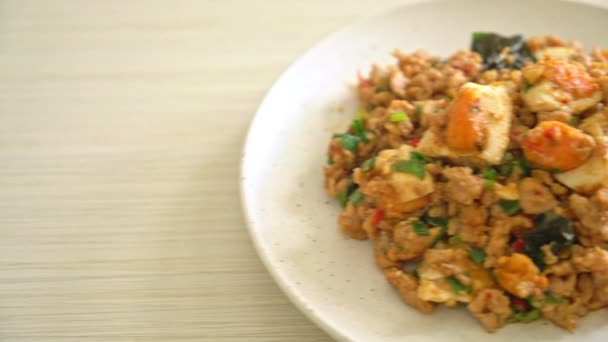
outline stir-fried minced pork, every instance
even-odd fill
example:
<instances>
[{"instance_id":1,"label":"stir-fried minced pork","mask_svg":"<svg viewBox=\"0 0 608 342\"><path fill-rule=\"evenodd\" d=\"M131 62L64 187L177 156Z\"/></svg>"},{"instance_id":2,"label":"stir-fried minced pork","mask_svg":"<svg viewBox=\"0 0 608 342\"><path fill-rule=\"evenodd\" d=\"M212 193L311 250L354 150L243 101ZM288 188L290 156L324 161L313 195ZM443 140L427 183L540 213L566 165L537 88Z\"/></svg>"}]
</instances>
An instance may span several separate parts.
<instances>
[{"instance_id":1,"label":"stir-fried minced pork","mask_svg":"<svg viewBox=\"0 0 608 342\"><path fill-rule=\"evenodd\" d=\"M343 208L338 220L341 232L348 238L373 241L375 262L405 303L424 313L431 313L435 307L464 305L489 333L507 324L546 319L567 330L572 330L583 316L608 305L608 50L594 49L588 54L579 42L568 42L553 36L532 37L526 40L519 36L508 39L492 34L475 34L472 50L462 50L444 59L421 50L410 54L397 50L392 54L398 62L387 66L374 65L367 76L359 74L357 89L361 105L347 131L333 135L329 143L325 170L325 189Z\"/></svg>"}]
</instances>

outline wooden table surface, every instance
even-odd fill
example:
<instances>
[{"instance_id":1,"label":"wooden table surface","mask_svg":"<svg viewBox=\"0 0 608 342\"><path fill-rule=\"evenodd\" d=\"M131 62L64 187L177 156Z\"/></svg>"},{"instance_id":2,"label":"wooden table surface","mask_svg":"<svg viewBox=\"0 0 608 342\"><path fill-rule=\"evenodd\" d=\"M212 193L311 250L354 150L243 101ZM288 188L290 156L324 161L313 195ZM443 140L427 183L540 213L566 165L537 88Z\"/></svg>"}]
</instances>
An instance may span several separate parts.
<instances>
[{"instance_id":1,"label":"wooden table surface","mask_svg":"<svg viewBox=\"0 0 608 342\"><path fill-rule=\"evenodd\" d=\"M67 1L4 0L0 4L0 341L72 341L93 340L140 341L330 341L329 337L307 320L282 294L259 261L248 236L241 212L238 186L240 153L248 126L263 95L289 63L329 33L360 18L391 8L399 1L329 1L141 0Z\"/></svg>"}]
</instances>

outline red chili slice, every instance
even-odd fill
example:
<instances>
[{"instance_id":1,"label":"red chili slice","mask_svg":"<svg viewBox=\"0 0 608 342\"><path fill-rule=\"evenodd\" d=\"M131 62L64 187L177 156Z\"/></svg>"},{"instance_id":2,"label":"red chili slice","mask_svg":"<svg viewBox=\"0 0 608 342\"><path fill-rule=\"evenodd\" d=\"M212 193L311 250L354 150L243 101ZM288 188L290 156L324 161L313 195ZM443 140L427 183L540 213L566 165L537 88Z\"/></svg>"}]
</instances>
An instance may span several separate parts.
<instances>
[{"instance_id":1,"label":"red chili slice","mask_svg":"<svg viewBox=\"0 0 608 342\"><path fill-rule=\"evenodd\" d=\"M512 247L514 252L519 253L523 252L524 242L522 239L518 239L513 243Z\"/></svg>"},{"instance_id":2,"label":"red chili slice","mask_svg":"<svg viewBox=\"0 0 608 342\"><path fill-rule=\"evenodd\" d=\"M519 298L511 298L511 304L517 308L520 312L525 312L529 311L530 307L528 303L526 301Z\"/></svg>"},{"instance_id":3,"label":"red chili slice","mask_svg":"<svg viewBox=\"0 0 608 342\"><path fill-rule=\"evenodd\" d=\"M377 208L379 209L376 209L375 213L374 213L372 222L374 226L379 224L382 220L384 216L384 210L381 208Z\"/></svg>"}]
</instances>

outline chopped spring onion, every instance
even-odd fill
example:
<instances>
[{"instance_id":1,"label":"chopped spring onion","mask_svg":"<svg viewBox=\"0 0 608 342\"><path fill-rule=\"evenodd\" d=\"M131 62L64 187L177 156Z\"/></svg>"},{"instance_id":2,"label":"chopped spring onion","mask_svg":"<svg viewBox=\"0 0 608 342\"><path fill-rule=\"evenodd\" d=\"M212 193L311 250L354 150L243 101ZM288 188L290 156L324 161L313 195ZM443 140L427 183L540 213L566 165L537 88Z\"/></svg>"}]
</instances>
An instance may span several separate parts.
<instances>
[{"instance_id":1,"label":"chopped spring onion","mask_svg":"<svg viewBox=\"0 0 608 342\"><path fill-rule=\"evenodd\" d=\"M453 236L448 239L448 244L456 246L462 244L462 240L458 235L454 235L456 236Z\"/></svg>"},{"instance_id":2,"label":"chopped spring onion","mask_svg":"<svg viewBox=\"0 0 608 342\"><path fill-rule=\"evenodd\" d=\"M367 112L364 108L361 108L357 111L356 116L358 119L362 119L367 116L368 113Z\"/></svg>"},{"instance_id":3,"label":"chopped spring onion","mask_svg":"<svg viewBox=\"0 0 608 342\"><path fill-rule=\"evenodd\" d=\"M482 178L486 180L486 188L489 189L494 189L497 173L495 169L491 168L487 168L482 171Z\"/></svg>"},{"instance_id":4,"label":"chopped spring onion","mask_svg":"<svg viewBox=\"0 0 608 342\"><path fill-rule=\"evenodd\" d=\"M534 296L529 296L528 301L532 307L536 308L540 308L545 304L551 304L555 305L566 304L569 302L567 300L549 293L545 293L541 298L537 298Z\"/></svg>"},{"instance_id":5,"label":"chopped spring onion","mask_svg":"<svg viewBox=\"0 0 608 342\"><path fill-rule=\"evenodd\" d=\"M361 139L362 141L367 142L369 141L366 135L366 133L364 129L362 120L358 119L354 119L352 123L352 127L353 131L357 137Z\"/></svg>"},{"instance_id":6,"label":"chopped spring onion","mask_svg":"<svg viewBox=\"0 0 608 342\"><path fill-rule=\"evenodd\" d=\"M452 288L455 293L465 292L467 293L471 293L472 291L472 287L463 285L460 281L453 276L451 276L447 278L447 280L449 284Z\"/></svg>"},{"instance_id":7,"label":"chopped spring onion","mask_svg":"<svg viewBox=\"0 0 608 342\"><path fill-rule=\"evenodd\" d=\"M499 174L503 177L508 177L512 173L514 166L514 157L512 153L510 152L506 152L503 156L500 167L499 168Z\"/></svg>"},{"instance_id":8,"label":"chopped spring onion","mask_svg":"<svg viewBox=\"0 0 608 342\"><path fill-rule=\"evenodd\" d=\"M350 194L356 189L356 184L354 184L351 180L344 189L344 190L337 195L336 198L342 208L345 208L348 202Z\"/></svg>"},{"instance_id":9,"label":"chopped spring onion","mask_svg":"<svg viewBox=\"0 0 608 342\"><path fill-rule=\"evenodd\" d=\"M426 223L433 227L447 228L448 221L448 217L432 217L424 215L423 219Z\"/></svg>"},{"instance_id":10,"label":"chopped spring onion","mask_svg":"<svg viewBox=\"0 0 608 342\"><path fill-rule=\"evenodd\" d=\"M415 278L419 279L420 278L418 268L417 266L413 271L412 274Z\"/></svg>"},{"instance_id":11,"label":"chopped spring onion","mask_svg":"<svg viewBox=\"0 0 608 342\"><path fill-rule=\"evenodd\" d=\"M512 161L514 158L513 154L510 152L505 152L505 153L502 158L501 163L503 163L507 161Z\"/></svg>"},{"instance_id":12,"label":"chopped spring onion","mask_svg":"<svg viewBox=\"0 0 608 342\"><path fill-rule=\"evenodd\" d=\"M521 207L518 200L509 200L501 199L500 201L499 199L499 204L503 210L508 216L512 216L519 212L521 209Z\"/></svg>"},{"instance_id":13,"label":"chopped spring onion","mask_svg":"<svg viewBox=\"0 0 608 342\"><path fill-rule=\"evenodd\" d=\"M346 192L340 192L336 197L339 203L342 208L345 208L347 203L347 196Z\"/></svg>"},{"instance_id":14,"label":"chopped spring onion","mask_svg":"<svg viewBox=\"0 0 608 342\"><path fill-rule=\"evenodd\" d=\"M515 165L519 167L522 173L522 176L528 176L530 172L531 167L527 160L523 158L520 158L515 160Z\"/></svg>"},{"instance_id":15,"label":"chopped spring onion","mask_svg":"<svg viewBox=\"0 0 608 342\"><path fill-rule=\"evenodd\" d=\"M514 166L514 164L512 160L501 165L499 169L499 174L504 177L506 177L510 176L513 170Z\"/></svg>"},{"instance_id":16,"label":"chopped spring onion","mask_svg":"<svg viewBox=\"0 0 608 342\"><path fill-rule=\"evenodd\" d=\"M421 221L418 220L411 223L414 232L419 236L428 236L431 234L430 233L425 224Z\"/></svg>"},{"instance_id":17,"label":"chopped spring onion","mask_svg":"<svg viewBox=\"0 0 608 342\"><path fill-rule=\"evenodd\" d=\"M426 163L436 163L437 161L418 152L412 151L414 152L410 152L411 155L416 158L421 160Z\"/></svg>"},{"instance_id":18,"label":"chopped spring onion","mask_svg":"<svg viewBox=\"0 0 608 342\"><path fill-rule=\"evenodd\" d=\"M372 158L368 159L361 164L361 169L364 171L368 171L374 168L376 160L376 156Z\"/></svg>"},{"instance_id":19,"label":"chopped spring onion","mask_svg":"<svg viewBox=\"0 0 608 342\"><path fill-rule=\"evenodd\" d=\"M374 90L375 93L380 93L386 91L386 89L382 87L376 87Z\"/></svg>"},{"instance_id":20,"label":"chopped spring onion","mask_svg":"<svg viewBox=\"0 0 608 342\"><path fill-rule=\"evenodd\" d=\"M364 197L364 195L360 192L357 190L356 190L352 192L352 194L348 197L348 201L354 205L356 205L362 201Z\"/></svg>"},{"instance_id":21,"label":"chopped spring onion","mask_svg":"<svg viewBox=\"0 0 608 342\"><path fill-rule=\"evenodd\" d=\"M417 119L419 118L422 112L422 107L419 105L418 104L415 108L413 115L414 118Z\"/></svg>"},{"instance_id":22,"label":"chopped spring onion","mask_svg":"<svg viewBox=\"0 0 608 342\"><path fill-rule=\"evenodd\" d=\"M391 168L395 171L403 173L408 173L416 176L420 178L420 179L424 179L425 174L425 170L424 163L417 159L409 157L411 158L408 160L399 160L392 164Z\"/></svg>"},{"instance_id":23,"label":"chopped spring onion","mask_svg":"<svg viewBox=\"0 0 608 342\"><path fill-rule=\"evenodd\" d=\"M341 137L340 143L342 147L350 151L354 154L356 153L360 140L358 137L348 134L343 134Z\"/></svg>"},{"instance_id":24,"label":"chopped spring onion","mask_svg":"<svg viewBox=\"0 0 608 342\"><path fill-rule=\"evenodd\" d=\"M478 264L482 264L485 260L486 255L484 251L482 249L474 248L469 251L469 255L474 262Z\"/></svg>"},{"instance_id":25,"label":"chopped spring onion","mask_svg":"<svg viewBox=\"0 0 608 342\"><path fill-rule=\"evenodd\" d=\"M568 303L568 301L564 299L554 295L547 293L545 295L543 299L544 303L551 304L563 304Z\"/></svg>"},{"instance_id":26,"label":"chopped spring onion","mask_svg":"<svg viewBox=\"0 0 608 342\"><path fill-rule=\"evenodd\" d=\"M507 321L510 323L520 322L525 323L531 322L536 320L540 318L540 314L538 310L535 309L530 311L524 312L520 312L510 317Z\"/></svg>"},{"instance_id":27,"label":"chopped spring onion","mask_svg":"<svg viewBox=\"0 0 608 342\"><path fill-rule=\"evenodd\" d=\"M442 228L440 234L436 235L431 245L431 246L435 246L436 244L446 236L447 232L448 218L446 217L431 217L425 214L423 217L424 222L431 226L432 227L438 227Z\"/></svg>"},{"instance_id":28,"label":"chopped spring onion","mask_svg":"<svg viewBox=\"0 0 608 342\"><path fill-rule=\"evenodd\" d=\"M569 119L569 124L572 126L576 126L578 124L579 120L579 118L575 116L572 116L570 120Z\"/></svg>"},{"instance_id":29,"label":"chopped spring onion","mask_svg":"<svg viewBox=\"0 0 608 342\"><path fill-rule=\"evenodd\" d=\"M398 122L405 121L409 119L406 113L401 111L400 112L396 112L392 114L391 113L390 120L392 122Z\"/></svg>"}]
</instances>

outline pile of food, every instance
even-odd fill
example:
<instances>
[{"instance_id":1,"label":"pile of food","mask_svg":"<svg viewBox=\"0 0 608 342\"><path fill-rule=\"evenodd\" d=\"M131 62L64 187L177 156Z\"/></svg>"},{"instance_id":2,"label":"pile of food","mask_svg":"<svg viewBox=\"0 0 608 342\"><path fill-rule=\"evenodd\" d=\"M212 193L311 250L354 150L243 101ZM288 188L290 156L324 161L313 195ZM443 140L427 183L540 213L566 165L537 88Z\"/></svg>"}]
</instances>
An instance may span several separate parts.
<instances>
[{"instance_id":1,"label":"pile of food","mask_svg":"<svg viewBox=\"0 0 608 342\"><path fill-rule=\"evenodd\" d=\"M547 319L568 330L574 329L579 318L608 305L608 115L608 50L594 49L588 54L578 42L567 42L552 36L525 38L520 36L504 37L489 33L474 33L471 50L461 50L444 60L420 50L409 55L395 50L397 64L384 67L373 65L367 78L359 75L358 90L361 106L347 132L333 135L329 145L327 165L324 170L326 191L344 207L339 217L340 230L350 238L374 241L375 261L406 303L425 313L430 313L440 304L450 307L464 304L490 333L508 323Z\"/></svg>"}]
</instances>

